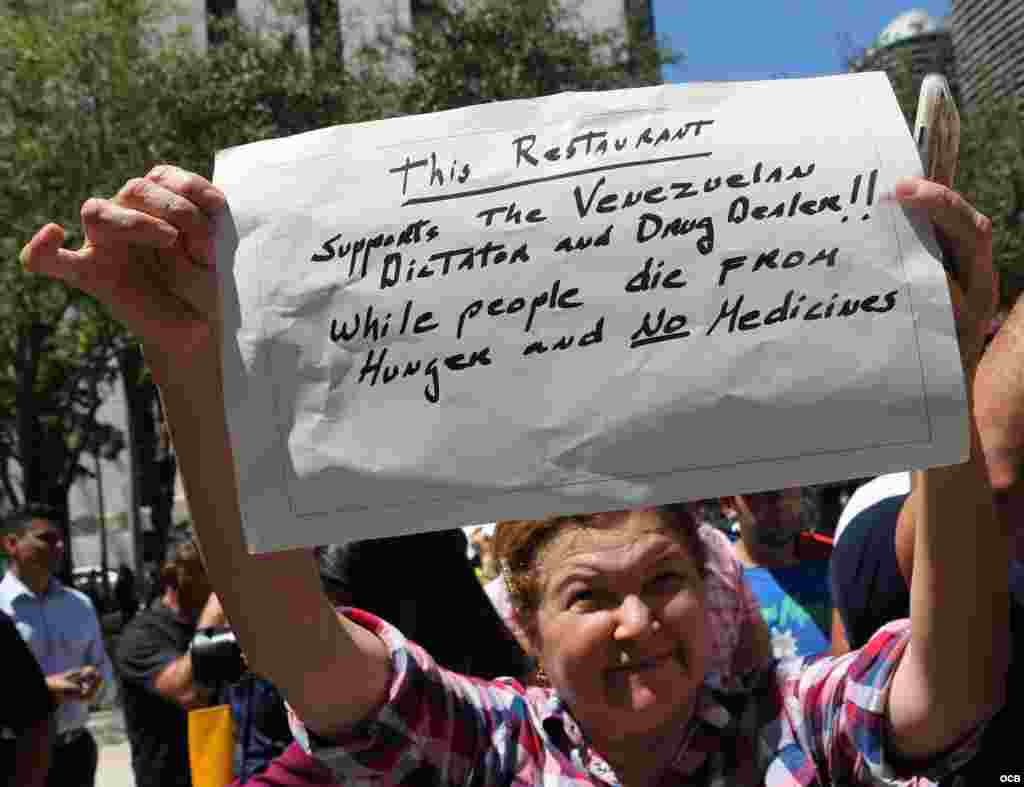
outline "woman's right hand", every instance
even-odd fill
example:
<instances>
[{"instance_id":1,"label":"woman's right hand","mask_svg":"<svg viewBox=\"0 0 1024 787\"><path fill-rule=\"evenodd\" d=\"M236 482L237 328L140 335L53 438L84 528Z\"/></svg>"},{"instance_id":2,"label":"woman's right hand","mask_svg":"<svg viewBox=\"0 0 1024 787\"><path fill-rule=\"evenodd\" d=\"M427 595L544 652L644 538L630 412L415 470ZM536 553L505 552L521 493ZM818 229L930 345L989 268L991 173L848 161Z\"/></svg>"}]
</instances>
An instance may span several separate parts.
<instances>
[{"instance_id":1,"label":"woman's right hand","mask_svg":"<svg viewBox=\"0 0 1024 787\"><path fill-rule=\"evenodd\" d=\"M59 279L96 297L143 342L148 364L159 384L204 561L217 596L203 613L210 619L227 615L253 669L273 680L312 730L328 732L343 728L366 716L384 693L391 675L388 650L376 635L338 616L324 597L315 564L305 551L288 551L257 557L249 555L242 530L236 477L219 380L220 316L213 238L214 219L226 206L225 196L204 178L172 166L158 166L143 178L129 180L112 200L90 199L81 208L85 242L78 251L63 249L64 229L54 223L44 226L22 250L21 259L26 269Z\"/></svg>"},{"instance_id":2,"label":"woman's right hand","mask_svg":"<svg viewBox=\"0 0 1024 787\"><path fill-rule=\"evenodd\" d=\"M116 318L141 339L149 354L160 353L173 366L187 362L192 353L217 348L219 315L213 236L213 219L227 205L223 193L203 177L169 165L158 165L144 177L129 180L112 199L91 198L80 209L85 242L78 251L63 248L65 230L57 224L47 224L25 245L20 257L25 269L59 279L92 295L108 307Z\"/></svg>"}]
</instances>

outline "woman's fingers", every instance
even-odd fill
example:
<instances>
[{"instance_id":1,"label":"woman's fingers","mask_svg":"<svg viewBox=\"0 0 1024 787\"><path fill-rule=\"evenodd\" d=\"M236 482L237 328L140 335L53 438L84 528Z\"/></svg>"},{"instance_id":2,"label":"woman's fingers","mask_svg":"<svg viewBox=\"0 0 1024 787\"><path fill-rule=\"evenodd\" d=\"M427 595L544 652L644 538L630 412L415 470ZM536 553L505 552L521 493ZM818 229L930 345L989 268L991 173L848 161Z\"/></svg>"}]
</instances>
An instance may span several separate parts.
<instances>
[{"instance_id":1,"label":"woman's fingers","mask_svg":"<svg viewBox=\"0 0 1024 787\"><path fill-rule=\"evenodd\" d=\"M174 182L169 177L156 181L148 177L130 179L121 189L111 202L114 206L143 215L155 223L176 229L180 234L183 247L193 261L203 265L212 265L213 261L211 216L200 205L193 201L197 197L179 193L175 188L179 188L187 192L200 192L198 188L189 188L182 182Z\"/></svg>"},{"instance_id":2,"label":"woman's fingers","mask_svg":"<svg viewBox=\"0 0 1024 787\"><path fill-rule=\"evenodd\" d=\"M187 199L211 217L220 212L226 206L226 199L222 191L201 176L172 165L157 165L144 178Z\"/></svg>"},{"instance_id":3,"label":"woman's fingers","mask_svg":"<svg viewBox=\"0 0 1024 787\"><path fill-rule=\"evenodd\" d=\"M80 213L83 231L88 243L101 248L113 249L119 246L135 246L159 249L170 249L175 245L181 233L170 223L155 215L118 204L110 200L91 198L83 204Z\"/></svg>"},{"instance_id":4,"label":"woman's fingers","mask_svg":"<svg viewBox=\"0 0 1024 787\"><path fill-rule=\"evenodd\" d=\"M82 206L81 217L85 243L79 251L64 249L65 231L57 224L47 224L24 247L20 259L27 270L54 277L90 294L108 305L113 314L144 340L178 354L210 337L217 308L212 225L214 216L226 206L224 195L204 178L169 165L161 165L142 178L129 180L113 199L90 198Z\"/></svg>"},{"instance_id":5,"label":"woman's fingers","mask_svg":"<svg viewBox=\"0 0 1024 787\"><path fill-rule=\"evenodd\" d=\"M208 336L209 328L197 309L167 285L168 278L174 276L174 270L184 268L196 275L212 276L212 271L193 265L186 260L176 262L174 257L184 257L181 253L165 253L165 262L162 266L154 248L141 245L112 249L87 243L78 251L61 248L66 234L58 224L47 224L27 243L19 256L26 270L60 280L95 297L110 308L114 316L146 342L159 346L182 350L194 347Z\"/></svg>"},{"instance_id":6,"label":"woman's fingers","mask_svg":"<svg viewBox=\"0 0 1024 787\"><path fill-rule=\"evenodd\" d=\"M68 280L61 273L61 262L57 257L64 241L65 234L63 228L59 225L51 223L41 228L23 248L19 256L20 261L25 269L33 273L39 273L64 280Z\"/></svg>"},{"instance_id":7,"label":"woman's fingers","mask_svg":"<svg viewBox=\"0 0 1024 787\"><path fill-rule=\"evenodd\" d=\"M919 178L900 180L894 188L894 197L903 204L925 209L933 223L944 238L957 264L959 283L972 308L980 313L977 318L988 317L995 306L997 294L997 278L992 262L992 227L990 219L978 211L957 193L939 184Z\"/></svg>"},{"instance_id":8,"label":"woman's fingers","mask_svg":"<svg viewBox=\"0 0 1024 787\"><path fill-rule=\"evenodd\" d=\"M955 192L939 184L919 178L900 180L894 187L893 197L903 205L925 210L934 225L942 243L955 260L957 273L956 279L949 278L950 293L965 360L972 364L976 361L998 299L998 278L993 265L991 221Z\"/></svg>"},{"instance_id":9,"label":"woman's fingers","mask_svg":"<svg viewBox=\"0 0 1024 787\"><path fill-rule=\"evenodd\" d=\"M900 202L924 208L929 214L933 222L942 230L952 246L952 250L959 258L970 258L981 252L985 234L991 235L991 222L958 194L945 186L920 178L907 178L896 183L893 194Z\"/></svg>"}]
</instances>

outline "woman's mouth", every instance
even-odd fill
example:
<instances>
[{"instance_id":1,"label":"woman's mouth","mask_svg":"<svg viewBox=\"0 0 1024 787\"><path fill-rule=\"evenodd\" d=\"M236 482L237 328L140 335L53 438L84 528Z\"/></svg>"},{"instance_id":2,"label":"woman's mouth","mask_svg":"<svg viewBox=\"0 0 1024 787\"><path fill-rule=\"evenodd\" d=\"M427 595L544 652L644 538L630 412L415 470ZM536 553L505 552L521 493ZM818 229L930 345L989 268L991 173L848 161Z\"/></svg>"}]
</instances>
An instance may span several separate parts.
<instances>
[{"instance_id":1,"label":"woman's mouth","mask_svg":"<svg viewBox=\"0 0 1024 787\"><path fill-rule=\"evenodd\" d=\"M615 672L637 672L653 670L659 667L668 661L676 657L677 653L671 652L659 655L654 655L642 657L633 656L624 650L620 656L619 663L611 667L610 671Z\"/></svg>"}]
</instances>

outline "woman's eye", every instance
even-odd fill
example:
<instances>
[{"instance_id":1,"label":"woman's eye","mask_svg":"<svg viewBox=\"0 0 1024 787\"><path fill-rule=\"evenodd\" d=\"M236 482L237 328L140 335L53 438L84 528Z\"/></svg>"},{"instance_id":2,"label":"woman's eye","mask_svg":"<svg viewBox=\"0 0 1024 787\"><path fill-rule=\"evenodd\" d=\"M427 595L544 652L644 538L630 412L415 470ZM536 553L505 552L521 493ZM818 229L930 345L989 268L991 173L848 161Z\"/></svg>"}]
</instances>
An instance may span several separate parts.
<instances>
[{"instance_id":1,"label":"woman's eye","mask_svg":"<svg viewBox=\"0 0 1024 787\"><path fill-rule=\"evenodd\" d=\"M662 590L674 588L679 586L685 582L685 578L681 573L674 571L669 571L657 575L650 583L655 589Z\"/></svg>"},{"instance_id":2,"label":"woman's eye","mask_svg":"<svg viewBox=\"0 0 1024 787\"><path fill-rule=\"evenodd\" d=\"M588 589L581 589L572 592L569 597L568 602L568 606L571 607L585 605L594 600L594 592Z\"/></svg>"}]
</instances>

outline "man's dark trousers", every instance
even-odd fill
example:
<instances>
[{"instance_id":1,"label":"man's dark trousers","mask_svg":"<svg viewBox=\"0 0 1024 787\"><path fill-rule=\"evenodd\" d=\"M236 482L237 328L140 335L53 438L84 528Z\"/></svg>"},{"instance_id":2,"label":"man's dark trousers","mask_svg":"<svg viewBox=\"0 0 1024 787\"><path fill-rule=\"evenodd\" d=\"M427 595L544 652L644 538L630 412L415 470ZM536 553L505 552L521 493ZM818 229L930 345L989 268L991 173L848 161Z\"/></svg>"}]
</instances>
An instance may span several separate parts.
<instances>
[{"instance_id":1,"label":"man's dark trousers","mask_svg":"<svg viewBox=\"0 0 1024 787\"><path fill-rule=\"evenodd\" d=\"M98 750L96 742L88 730L77 730L69 734L57 735L51 757L51 764L47 781L48 787L94 787L98 758Z\"/></svg>"}]
</instances>

